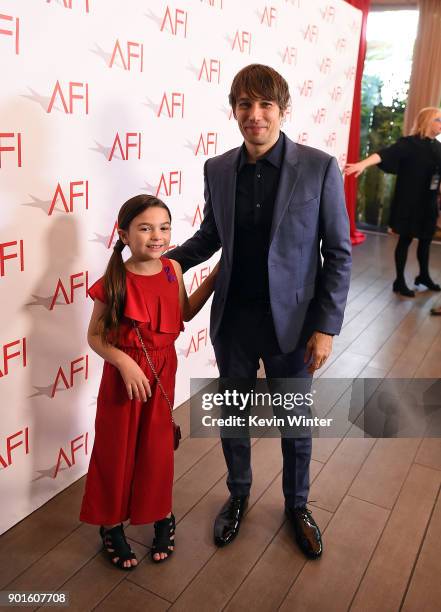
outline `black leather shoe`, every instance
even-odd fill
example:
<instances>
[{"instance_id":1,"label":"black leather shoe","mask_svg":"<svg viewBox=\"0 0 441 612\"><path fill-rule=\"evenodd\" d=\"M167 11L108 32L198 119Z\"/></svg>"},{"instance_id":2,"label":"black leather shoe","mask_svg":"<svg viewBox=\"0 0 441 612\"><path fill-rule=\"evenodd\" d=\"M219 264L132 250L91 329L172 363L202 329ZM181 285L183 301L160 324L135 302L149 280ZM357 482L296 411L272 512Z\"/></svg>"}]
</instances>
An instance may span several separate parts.
<instances>
[{"instance_id":1,"label":"black leather shoe","mask_svg":"<svg viewBox=\"0 0 441 612\"><path fill-rule=\"evenodd\" d=\"M441 286L438 284L434 283L430 277L424 277L420 275L415 278L415 285L422 285L426 286L428 290L439 292L437 291L441 291Z\"/></svg>"},{"instance_id":2,"label":"black leather shoe","mask_svg":"<svg viewBox=\"0 0 441 612\"><path fill-rule=\"evenodd\" d=\"M311 511L305 507L299 508L291 508L285 507L285 512L288 519L295 532L296 541L303 553L309 558L314 559L321 556L323 548L320 530L312 517Z\"/></svg>"},{"instance_id":3,"label":"black leather shoe","mask_svg":"<svg viewBox=\"0 0 441 612\"><path fill-rule=\"evenodd\" d=\"M214 528L214 541L217 546L221 547L226 545L233 541L238 534L242 517L248 505L249 495L244 496L231 496L222 508L215 521Z\"/></svg>"},{"instance_id":4,"label":"black leather shoe","mask_svg":"<svg viewBox=\"0 0 441 612\"><path fill-rule=\"evenodd\" d=\"M395 280L393 284L393 291L405 297L415 297L415 293L412 289L411 291L404 282L400 282L396 280Z\"/></svg>"}]
</instances>

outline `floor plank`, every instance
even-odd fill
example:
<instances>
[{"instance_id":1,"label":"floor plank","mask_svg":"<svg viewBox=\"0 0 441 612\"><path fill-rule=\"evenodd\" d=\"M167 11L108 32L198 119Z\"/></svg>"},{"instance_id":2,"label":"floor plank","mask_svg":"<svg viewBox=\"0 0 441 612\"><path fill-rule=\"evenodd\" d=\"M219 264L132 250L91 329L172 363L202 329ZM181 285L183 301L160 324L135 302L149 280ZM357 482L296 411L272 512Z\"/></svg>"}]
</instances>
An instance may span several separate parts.
<instances>
[{"instance_id":1,"label":"floor plank","mask_svg":"<svg viewBox=\"0 0 441 612\"><path fill-rule=\"evenodd\" d=\"M421 551L418 557L417 563L402 607L402 612L432 612L439 609L441 598L441 556L439 550L439 543L441 540L441 498L438 492L438 496L433 514L430 520Z\"/></svg>"},{"instance_id":2,"label":"floor plank","mask_svg":"<svg viewBox=\"0 0 441 612\"><path fill-rule=\"evenodd\" d=\"M217 550L213 542L213 522L215 517L228 496L223 477L184 518L177 526L176 537L176 546L179 551L179 562L177 555L169 561L165 568L146 564L136 572L133 581L164 598L170 601L175 601L193 578L203 567ZM254 445L252 455L252 463L254 476L250 499L249 512L253 505L260 497L277 476L281 469L281 462L280 441L276 439L261 439Z\"/></svg>"},{"instance_id":3,"label":"floor plank","mask_svg":"<svg viewBox=\"0 0 441 612\"><path fill-rule=\"evenodd\" d=\"M241 529L240 538L231 546L217 550L192 582L178 599L171 609L183 612L196 609L209 612L220 609L226 604L249 572L256 560L264 551L273 538L275 533L279 530L284 520L283 509L282 480L281 475L275 479L262 496L248 513ZM323 465L312 462L311 467L311 477L315 477Z\"/></svg>"},{"instance_id":4,"label":"floor plank","mask_svg":"<svg viewBox=\"0 0 441 612\"><path fill-rule=\"evenodd\" d=\"M327 551L319 560L307 562L291 588L279 609L282 612L292 611L323 612L324 606L327 612L340 612L347 610L360 581L366 566L383 530L390 512L370 503L347 496L329 523L326 531Z\"/></svg>"},{"instance_id":5,"label":"floor plank","mask_svg":"<svg viewBox=\"0 0 441 612\"><path fill-rule=\"evenodd\" d=\"M410 471L373 556L370 562L351 607L351 612L360 612L370 610L378 612L388 612L399 609L417 555L441 484L441 471L414 465Z\"/></svg>"},{"instance_id":6,"label":"floor plank","mask_svg":"<svg viewBox=\"0 0 441 612\"><path fill-rule=\"evenodd\" d=\"M349 490L349 495L374 503L383 508L392 508L406 478L419 446L422 440L415 438L405 439L379 439L361 468L358 474Z\"/></svg>"},{"instance_id":7,"label":"floor plank","mask_svg":"<svg viewBox=\"0 0 441 612\"><path fill-rule=\"evenodd\" d=\"M375 444L375 440L371 438L362 439L358 438L345 438L323 468L311 487L310 498L315 500L315 505L334 513L346 494L364 462Z\"/></svg>"},{"instance_id":8,"label":"floor plank","mask_svg":"<svg viewBox=\"0 0 441 612\"><path fill-rule=\"evenodd\" d=\"M294 581L307 562L304 556L300 551L294 540L292 528L285 520L278 532L240 586L225 608L225 612L247 612L254 609L263 612L271 612L278 609ZM330 512L314 507L312 515L322 531L324 549L327 548L326 528L332 516Z\"/></svg>"},{"instance_id":9,"label":"floor plank","mask_svg":"<svg viewBox=\"0 0 441 612\"><path fill-rule=\"evenodd\" d=\"M131 612L162 612L170 608L170 603L162 599L150 592L140 587L128 579L123 581L108 594L94 610L101 612L119 612L127 610Z\"/></svg>"}]
</instances>

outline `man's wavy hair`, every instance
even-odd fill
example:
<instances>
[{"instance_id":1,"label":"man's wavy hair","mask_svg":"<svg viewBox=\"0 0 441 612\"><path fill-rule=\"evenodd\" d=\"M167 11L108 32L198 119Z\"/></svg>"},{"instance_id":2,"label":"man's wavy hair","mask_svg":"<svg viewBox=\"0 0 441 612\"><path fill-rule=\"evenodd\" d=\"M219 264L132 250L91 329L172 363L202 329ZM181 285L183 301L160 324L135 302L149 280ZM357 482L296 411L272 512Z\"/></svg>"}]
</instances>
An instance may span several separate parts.
<instances>
[{"instance_id":1,"label":"man's wavy hair","mask_svg":"<svg viewBox=\"0 0 441 612\"><path fill-rule=\"evenodd\" d=\"M290 100L289 87L287 81L275 70L269 66L258 64L250 64L239 71L234 78L231 87L229 95L229 103L234 111L240 95L244 91L251 99L263 99L276 102L283 114L290 104Z\"/></svg>"}]
</instances>

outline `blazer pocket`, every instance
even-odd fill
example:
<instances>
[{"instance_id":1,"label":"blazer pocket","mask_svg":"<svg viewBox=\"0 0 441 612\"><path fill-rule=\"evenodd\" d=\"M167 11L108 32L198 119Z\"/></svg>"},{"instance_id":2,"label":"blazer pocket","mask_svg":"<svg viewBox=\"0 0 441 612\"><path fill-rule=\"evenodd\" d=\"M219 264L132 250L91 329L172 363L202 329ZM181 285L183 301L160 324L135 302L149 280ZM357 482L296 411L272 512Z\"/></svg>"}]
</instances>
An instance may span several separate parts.
<instances>
[{"instance_id":1,"label":"blazer pocket","mask_svg":"<svg viewBox=\"0 0 441 612\"><path fill-rule=\"evenodd\" d=\"M291 201L288 207L290 212L294 212L294 213L299 210L303 210L308 206L313 208L314 206L314 202L318 202L319 198L319 196L315 196L317 197L309 198L302 202L295 201Z\"/></svg>"},{"instance_id":2,"label":"blazer pocket","mask_svg":"<svg viewBox=\"0 0 441 612\"><path fill-rule=\"evenodd\" d=\"M297 304L310 300L314 297L315 291L315 283L311 283L311 284L306 285L296 290L296 300Z\"/></svg>"}]
</instances>

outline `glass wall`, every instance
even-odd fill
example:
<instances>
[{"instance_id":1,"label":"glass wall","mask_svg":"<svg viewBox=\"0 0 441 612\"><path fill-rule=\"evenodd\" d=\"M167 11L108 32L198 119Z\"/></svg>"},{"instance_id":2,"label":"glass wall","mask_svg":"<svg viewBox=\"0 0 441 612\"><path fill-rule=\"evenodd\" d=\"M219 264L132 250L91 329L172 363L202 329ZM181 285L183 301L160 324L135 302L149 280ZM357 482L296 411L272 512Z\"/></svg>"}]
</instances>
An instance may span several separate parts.
<instances>
[{"instance_id":1,"label":"glass wall","mask_svg":"<svg viewBox=\"0 0 441 612\"><path fill-rule=\"evenodd\" d=\"M360 160L393 142L402 135L402 128L411 70L412 57L418 22L418 10L396 10L388 11L369 12L367 28L367 50L362 85L361 130ZM386 230L391 198L395 182L395 176L384 173L375 166L362 173L358 181L357 212L358 225L362 228Z\"/></svg>"}]
</instances>

